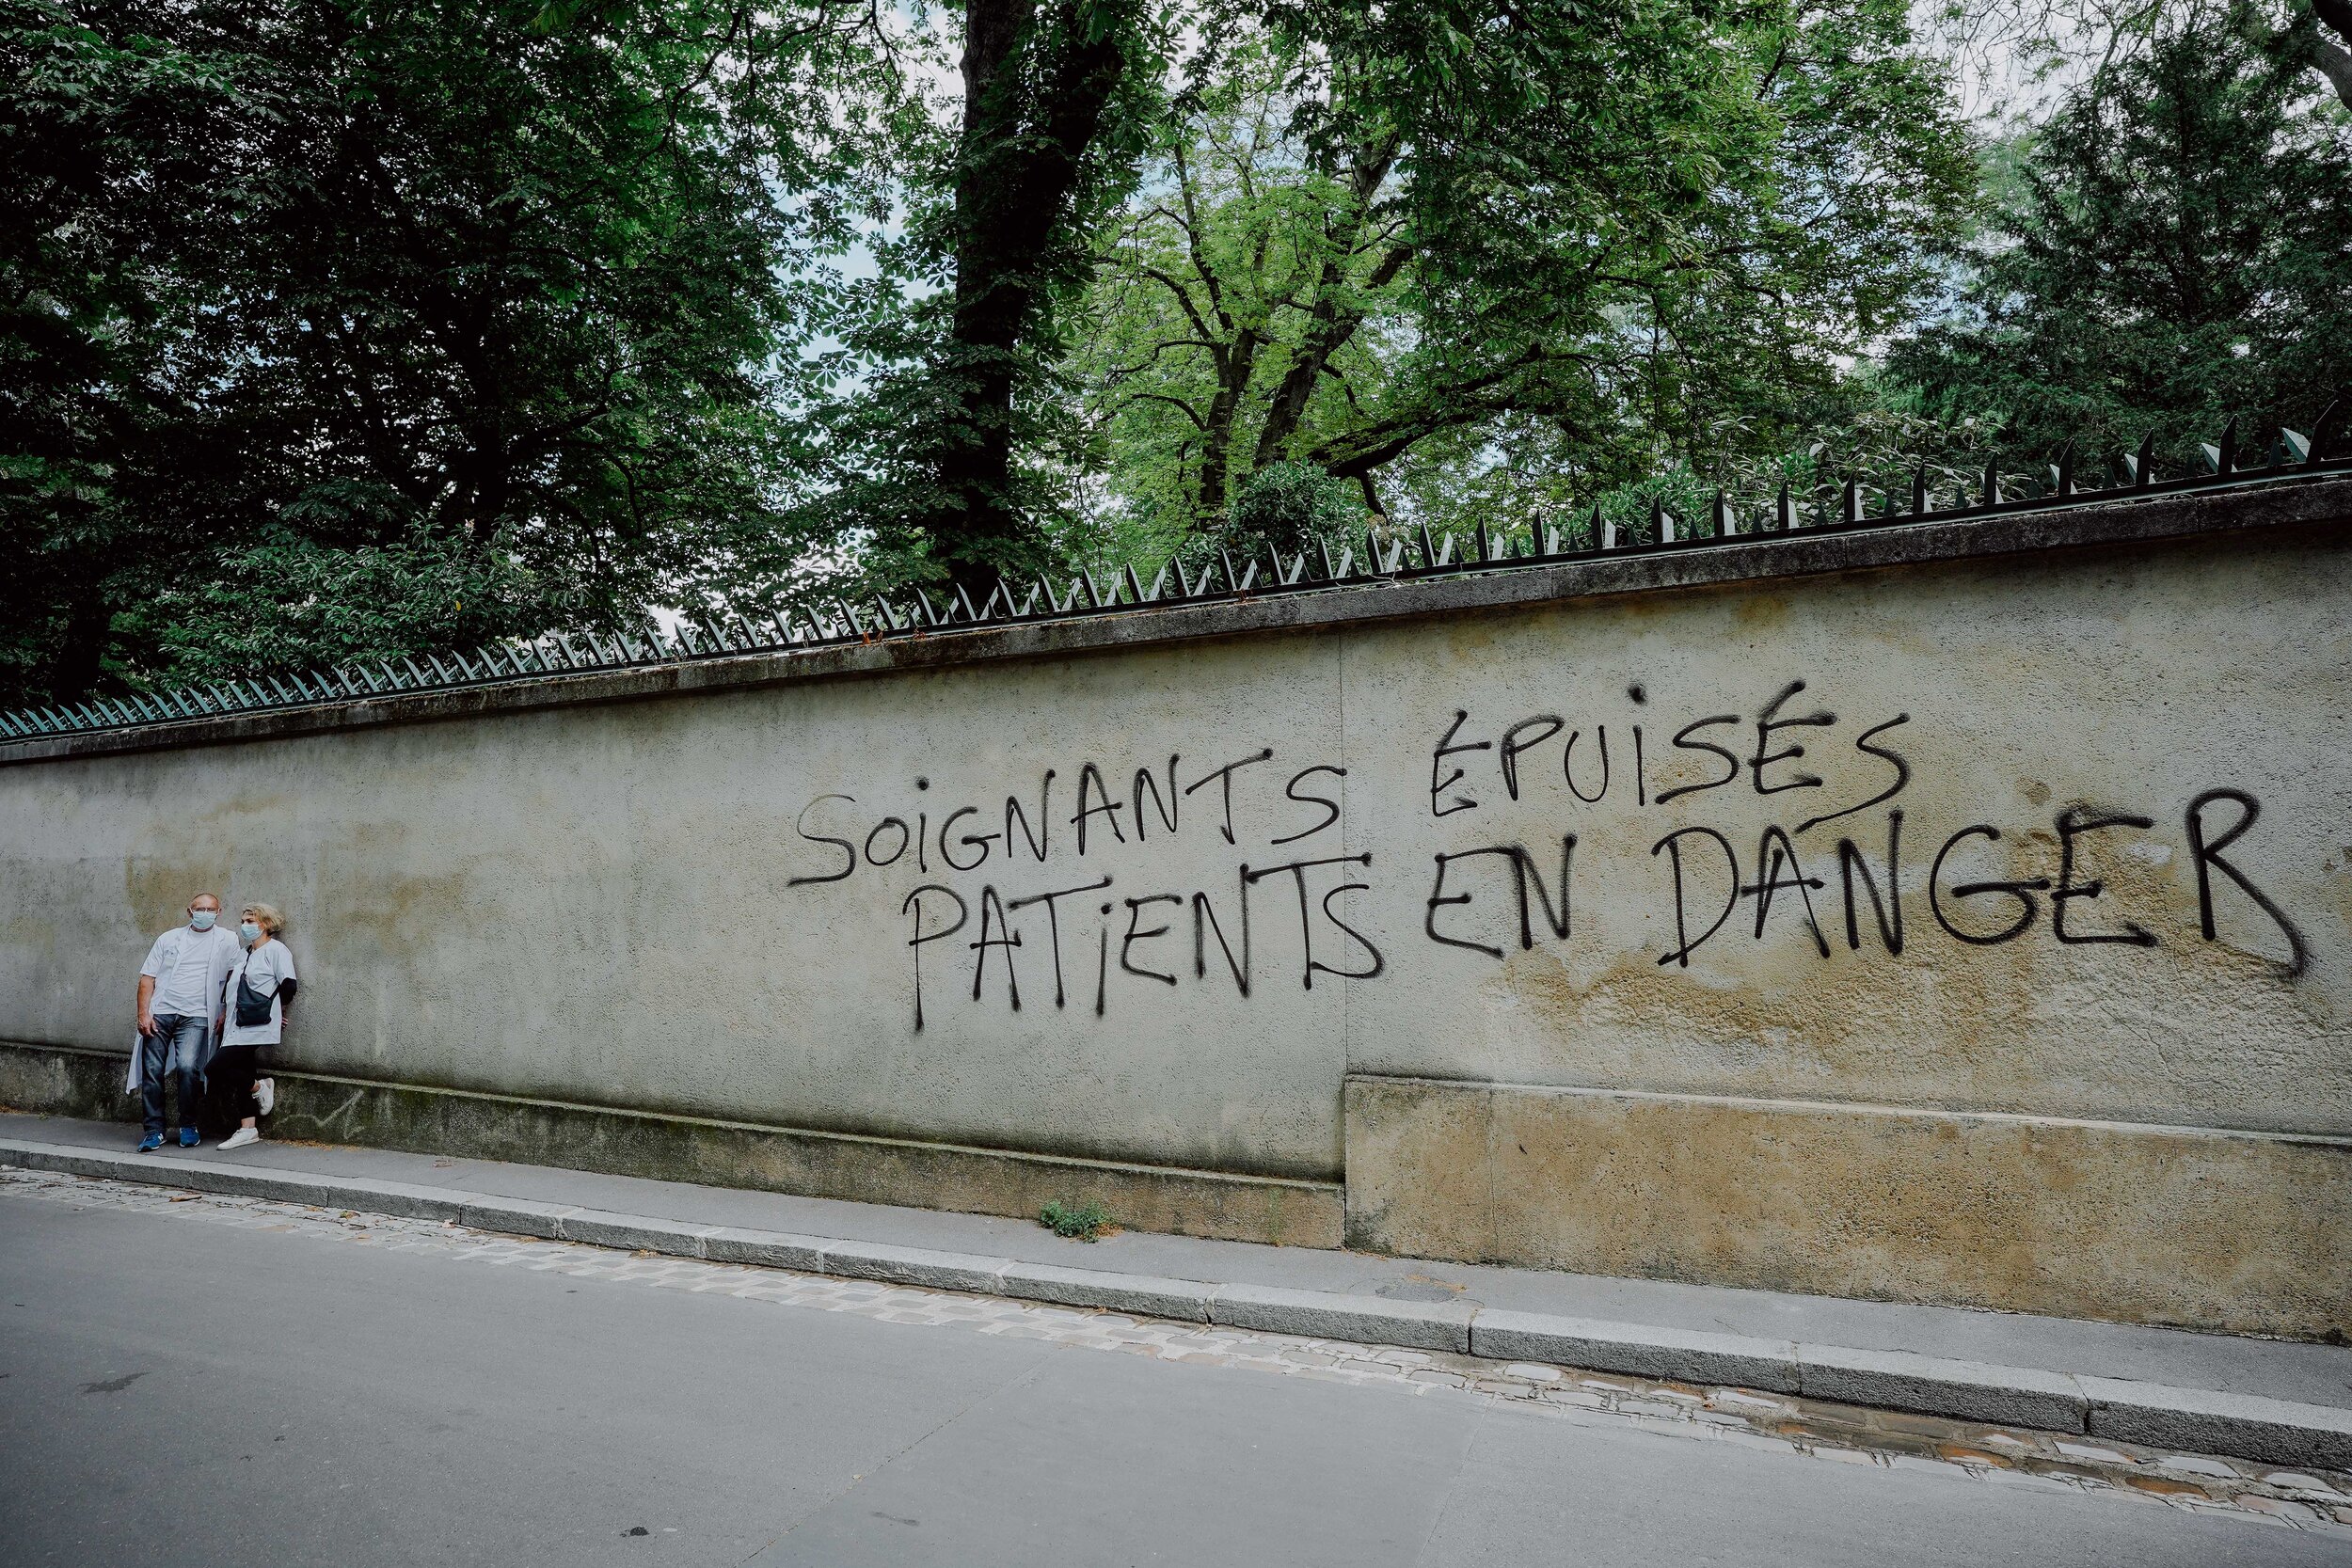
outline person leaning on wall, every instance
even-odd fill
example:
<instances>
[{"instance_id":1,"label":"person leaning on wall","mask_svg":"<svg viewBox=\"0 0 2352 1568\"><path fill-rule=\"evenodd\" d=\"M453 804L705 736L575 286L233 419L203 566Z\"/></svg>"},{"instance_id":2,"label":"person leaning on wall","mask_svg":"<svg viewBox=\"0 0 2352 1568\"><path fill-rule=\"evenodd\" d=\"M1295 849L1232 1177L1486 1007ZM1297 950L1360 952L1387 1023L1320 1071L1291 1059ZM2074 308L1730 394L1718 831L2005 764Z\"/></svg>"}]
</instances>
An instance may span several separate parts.
<instances>
[{"instance_id":1,"label":"person leaning on wall","mask_svg":"<svg viewBox=\"0 0 2352 1568\"><path fill-rule=\"evenodd\" d=\"M140 1151L155 1151L164 1142L167 1078L176 1092L179 1145L191 1148L199 1143L198 1097L221 1017L225 978L240 957L240 945L233 932L215 927L221 903L212 893L199 893L186 905L187 922L158 936L140 970L136 993L136 1037L125 1091L141 1095L144 1127Z\"/></svg>"},{"instance_id":2,"label":"person leaning on wall","mask_svg":"<svg viewBox=\"0 0 2352 1568\"><path fill-rule=\"evenodd\" d=\"M257 903L244 906L237 935L246 948L224 981L220 1042L207 1072L208 1086L225 1119L236 1119L240 1126L217 1147L232 1150L260 1141L257 1118L268 1113L274 1101L274 1083L256 1076L281 1039L286 1015L297 987L292 954L280 938L286 923L274 906Z\"/></svg>"}]
</instances>

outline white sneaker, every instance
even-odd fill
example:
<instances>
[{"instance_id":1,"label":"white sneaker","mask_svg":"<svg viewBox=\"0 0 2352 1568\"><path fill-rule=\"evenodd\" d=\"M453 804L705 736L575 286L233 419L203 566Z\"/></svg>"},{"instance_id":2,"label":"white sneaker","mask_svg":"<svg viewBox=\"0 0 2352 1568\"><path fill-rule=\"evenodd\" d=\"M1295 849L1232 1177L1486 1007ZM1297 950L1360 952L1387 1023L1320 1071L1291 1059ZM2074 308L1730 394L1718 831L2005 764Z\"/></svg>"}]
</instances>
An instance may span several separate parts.
<instances>
[{"instance_id":1,"label":"white sneaker","mask_svg":"<svg viewBox=\"0 0 2352 1568\"><path fill-rule=\"evenodd\" d=\"M272 1078L256 1079L254 1089L260 1116L268 1116L272 1113L275 1101L275 1084Z\"/></svg>"},{"instance_id":2,"label":"white sneaker","mask_svg":"<svg viewBox=\"0 0 2352 1568\"><path fill-rule=\"evenodd\" d=\"M261 1136L255 1128L242 1127L217 1144L216 1148L224 1151L246 1147L261 1141Z\"/></svg>"}]
</instances>

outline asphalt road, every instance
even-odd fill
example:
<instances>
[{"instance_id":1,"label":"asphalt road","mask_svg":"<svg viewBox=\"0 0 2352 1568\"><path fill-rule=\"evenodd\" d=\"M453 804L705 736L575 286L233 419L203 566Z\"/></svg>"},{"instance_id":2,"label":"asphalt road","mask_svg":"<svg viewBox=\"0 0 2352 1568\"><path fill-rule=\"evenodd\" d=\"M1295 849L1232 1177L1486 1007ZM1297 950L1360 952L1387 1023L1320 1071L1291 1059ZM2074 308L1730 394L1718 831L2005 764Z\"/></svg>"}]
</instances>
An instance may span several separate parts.
<instances>
[{"instance_id":1,"label":"asphalt road","mask_svg":"<svg viewBox=\"0 0 2352 1568\"><path fill-rule=\"evenodd\" d=\"M1603 1422L1579 1424L1488 1403L1081 1350L977 1332L506 1267L145 1213L0 1196L0 1564L501 1564L1136 1565L1668 1564L2282 1564L2352 1561L2344 1538L2178 1511L2144 1501L1986 1483L1951 1467L1839 1464Z\"/></svg>"}]
</instances>

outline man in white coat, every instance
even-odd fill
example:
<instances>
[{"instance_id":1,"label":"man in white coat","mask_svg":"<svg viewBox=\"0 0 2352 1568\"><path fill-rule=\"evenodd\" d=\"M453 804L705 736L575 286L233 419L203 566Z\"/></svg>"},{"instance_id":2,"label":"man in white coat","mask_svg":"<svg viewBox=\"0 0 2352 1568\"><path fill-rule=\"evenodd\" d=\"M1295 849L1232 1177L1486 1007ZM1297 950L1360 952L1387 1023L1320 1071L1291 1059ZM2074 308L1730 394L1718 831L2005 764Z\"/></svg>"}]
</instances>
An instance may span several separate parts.
<instances>
[{"instance_id":1,"label":"man in white coat","mask_svg":"<svg viewBox=\"0 0 2352 1568\"><path fill-rule=\"evenodd\" d=\"M187 904L188 922L158 936L142 966L137 984L137 1038L126 1088L142 1094L144 1120L141 1152L158 1149L164 1142L166 1078L167 1072L176 1090L179 1145L195 1148L199 1141L197 1116L202 1079L223 1013L225 979L242 953L236 933L217 926L221 903L212 893L199 893Z\"/></svg>"}]
</instances>

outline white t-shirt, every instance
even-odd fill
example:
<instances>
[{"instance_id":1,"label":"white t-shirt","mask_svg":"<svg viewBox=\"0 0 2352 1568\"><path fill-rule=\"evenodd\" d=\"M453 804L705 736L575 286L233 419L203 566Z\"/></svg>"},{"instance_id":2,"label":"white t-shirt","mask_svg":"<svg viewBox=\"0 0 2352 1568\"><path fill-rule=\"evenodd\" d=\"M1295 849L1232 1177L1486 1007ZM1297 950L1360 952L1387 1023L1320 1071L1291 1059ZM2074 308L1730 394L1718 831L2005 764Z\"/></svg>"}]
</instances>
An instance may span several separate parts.
<instances>
[{"instance_id":1,"label":"white t-shirt","mask_svg":"<svg viewBox=\"0 0 2352 1568\"><path fill-rule=\"evenodd\" d=\"M158 936L139 974L157 980L150 1004L151 1014L172 1014L209 1021L219 1014L221 979L236 961L241 948L234 931L218 927L201 933L183 925Z\"/></svg>"},{"instance_id":2,"label":"white t-shirt","mask_svg":"<svg viewBox=\"0 0 2352 1568\"><path fill-rule=\"evenodd\" d=\"M230 971L225 983L227 1026L221 1043L225 1046L280 1042L284 1001L278 991L283 982L296 978L293 959L287 945L274 938L267 938L241 956ZM272 996L268 1021L262 1024L242 1027L237 1022L236 1006L242 981L249 979L254 989Z\"/></svg>"}]
</instances>

